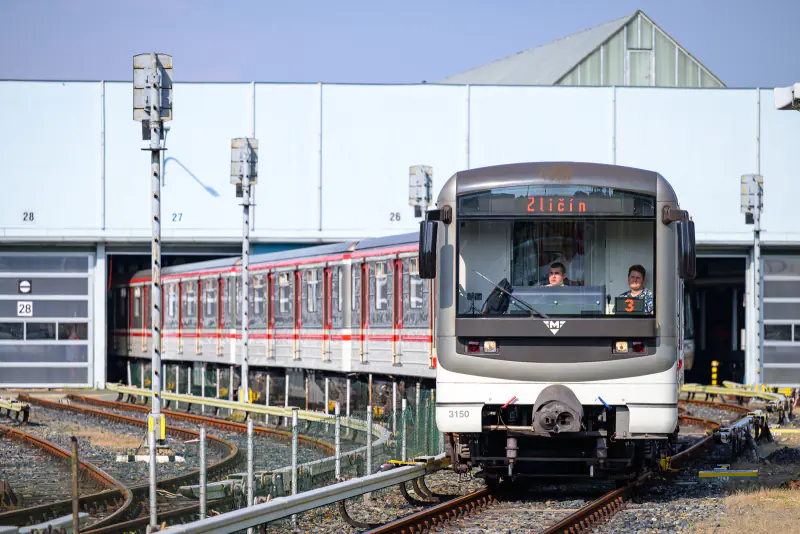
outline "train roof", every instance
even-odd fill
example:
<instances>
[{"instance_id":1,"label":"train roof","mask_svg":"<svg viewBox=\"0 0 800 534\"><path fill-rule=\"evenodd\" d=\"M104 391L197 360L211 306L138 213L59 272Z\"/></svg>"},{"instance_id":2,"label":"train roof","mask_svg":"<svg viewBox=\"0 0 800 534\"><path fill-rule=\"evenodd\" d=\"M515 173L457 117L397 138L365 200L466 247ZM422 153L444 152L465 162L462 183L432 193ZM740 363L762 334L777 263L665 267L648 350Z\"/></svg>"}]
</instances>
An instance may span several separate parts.
<instances>
[{"instance_id":1,"label":"train roof","mask_svg":"<svg viewBox=\"0 0 800 534\"><path fill-rule=\"evenodd\" d=\"M408 233L404 234L365 239L357 241L351 240L323 245L305 247L283 251L252 255L250 262L251 266L284 262L316 257L342 255L356 251L364 251L403 246L414 245L418 244L418 233ZM241 263L241 255L218 259L172 266L162 269L162 276L174 275L204 271L224 270L235 267ZM152 271L148 269L133 273L130 278L126 277L126 282L132 279L149 279Z\"/></svg>"},{"instance_id":2,"label":"train roof","mask_svg":"<svg viewBox=\"0 0 800 534\"><path fill-rule=\"evenodd\" d=\"M376 238L365 239L358 242L354 250L358 251L390 247L414 244L418 244L419 240L419 233L409 233L407 234L395 235Z\"/></svg>"}]
</instances>

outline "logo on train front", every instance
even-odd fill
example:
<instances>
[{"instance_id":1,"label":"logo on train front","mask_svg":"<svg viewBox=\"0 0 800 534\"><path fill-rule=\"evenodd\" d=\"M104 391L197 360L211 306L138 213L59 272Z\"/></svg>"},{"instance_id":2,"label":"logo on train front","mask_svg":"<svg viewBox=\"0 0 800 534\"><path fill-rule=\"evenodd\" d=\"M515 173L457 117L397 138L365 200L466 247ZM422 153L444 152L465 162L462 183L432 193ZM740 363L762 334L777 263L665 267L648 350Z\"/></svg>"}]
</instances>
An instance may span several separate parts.
<instances>
[{"instance_id":1,"label":"logo on train front","mask_svg":"<svg viewBox=\"0 0 800 534\"><path fill-rule=\"evenodd\" d=\"M567 321L556 321L544 320L543 322L550 331L554 334L555 336Z\"/></svg>"}]
</instances>

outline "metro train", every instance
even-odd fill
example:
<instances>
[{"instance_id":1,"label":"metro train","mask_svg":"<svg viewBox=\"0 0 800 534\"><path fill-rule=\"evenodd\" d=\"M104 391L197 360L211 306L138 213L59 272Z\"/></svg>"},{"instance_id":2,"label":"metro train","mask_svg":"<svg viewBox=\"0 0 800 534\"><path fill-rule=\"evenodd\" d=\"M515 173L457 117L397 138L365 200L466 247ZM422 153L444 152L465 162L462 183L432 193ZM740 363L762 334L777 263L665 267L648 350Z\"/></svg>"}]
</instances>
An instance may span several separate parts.
<instances>
[{"instance_id":1,"label":"metro train","mask_svg":"<svg viewBox=\"0 0 800 534\"><path fill-rule=\"evenodd\" d=\"M418 277L417 233L333 244L250 256L249 316L250 328L248 348L249 366L310 369L344 373L374 373L433 379L436 363L433 334L434 300L431 293L432 282ZM241 365L241 258L235 257L162 268L162 362L202 362L224 366ZM115 274L111 290L113 354L130 359L149 360L152 346L150 306L151 270L142 270L122 278Z\"/></svg>"},{"instance_id":2,"label":"metro train","mask_svg":"<svg viewBox=\"0 0 800 534\"><path fill-rule=\"evenodd\" d=\"M480 467L479 475L491 483L503 479L592 477L623 482L670 453L678 433L678 397L685 356L684 281L694 279L696 269L694 227L688 212L680 209L676 193L666 179L656 172L614 165L557 162L509 164L457 172L442 188L435 209L429 210L420 228L419 270L422 279L435 281L437 324L436 422L439 430L447 435L447 450L458 473Z\"/></svg>"},{"instance_id":3,"label":"metro train","mask_svg":"<svg viewBox=\"0 0 800 534\"><path fill-rule=\"evenodd\" d=\"M684 281L695 277L694 225L667 181L659 173L619 166L581 163L525 163L459 171L444 185L435 208L427 212L418 233L352 241L251 256L249 363L254 368L301 368L339 373L366 373L436 379L436 422L457 471L479 467L487 481L528 476L592 476L623 480L660 458L677 434L677 399L685 365L691 363L690 306L685 305ZM241 366L241 258L234 257L162 269L163 362L202 362L224 366ZM111 297L113 353L129 359L150 359L150 270L113 280ZM625 297L631 265L642 266L645 287L652 293L653 315L647 315L647 301ZM563 284L550 287L549 272L556 263L564 267Z\"/></svg>"}]
</instances>

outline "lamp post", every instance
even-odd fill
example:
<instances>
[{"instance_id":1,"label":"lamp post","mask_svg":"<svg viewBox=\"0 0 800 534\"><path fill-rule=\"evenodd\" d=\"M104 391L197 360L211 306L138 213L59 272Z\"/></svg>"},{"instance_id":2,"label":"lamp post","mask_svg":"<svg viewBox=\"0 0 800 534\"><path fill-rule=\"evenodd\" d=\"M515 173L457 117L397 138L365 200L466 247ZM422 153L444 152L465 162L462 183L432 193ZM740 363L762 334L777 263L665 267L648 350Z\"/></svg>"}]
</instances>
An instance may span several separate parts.
<instances>
[{"instance_id":1,"label":"lamp post","mask_svg":"<svg viewBox=\"0 0 800 534\"><path fill-rule=\"evenodd\" d=\"M166 435L166 422L161 413L161 373L162 325L161 264L161 208L160 204L161 186L161 162L163 123L172 120L172 55L148 53L133 56L133 119L142 123L142 139L150 141L149 147L141 149L151 152L151 180L152 192L151 287L152 347L151 351L152 391L151 411L148 415L150 504L150 523L153 528L157 525L157 492L156 445L165 443Z\"/></svg>"},{"instance_id":2,"label":"lamp post","mask_svg":"<svg viewBox=\"0 0 800 534\"><path fill-rule=\"evenodd\" d=\"M231 141L231 183L235 185L237 198L242 198L243 214L242 272L242 359L241 372L242 378L238 401L247 403L251 403L248 372L249 374L249 264L250 242L249 238L250 226L251 186L257 184L257 164L258 142L255 138L236 138Z\"/></svg>"}]
</instances>

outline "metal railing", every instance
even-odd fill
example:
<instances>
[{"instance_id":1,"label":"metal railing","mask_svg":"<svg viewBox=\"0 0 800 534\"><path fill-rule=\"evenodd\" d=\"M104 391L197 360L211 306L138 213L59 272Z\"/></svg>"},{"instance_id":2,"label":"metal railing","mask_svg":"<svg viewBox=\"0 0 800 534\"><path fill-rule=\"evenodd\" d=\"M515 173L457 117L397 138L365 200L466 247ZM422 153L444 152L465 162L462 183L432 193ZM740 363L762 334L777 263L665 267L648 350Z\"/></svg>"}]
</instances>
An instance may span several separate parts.
<instances>
[{"instance_id":1,"label":"metal railing","mask_svg":"<svg viewBox=\"0 0 800 534\"><path fill-rule=\"evenodd\" d=\"M431 457L416 458L418 464L403 466L290 496L278 498L268 502L236 510L186 524L167 527L164 531L179 534L227 534L288 517L292 515L339 502L349 498L373 492L396 485L402 484L440 470L449 465L449 458L444 454Z\"/></svg>"}]
</instances>

